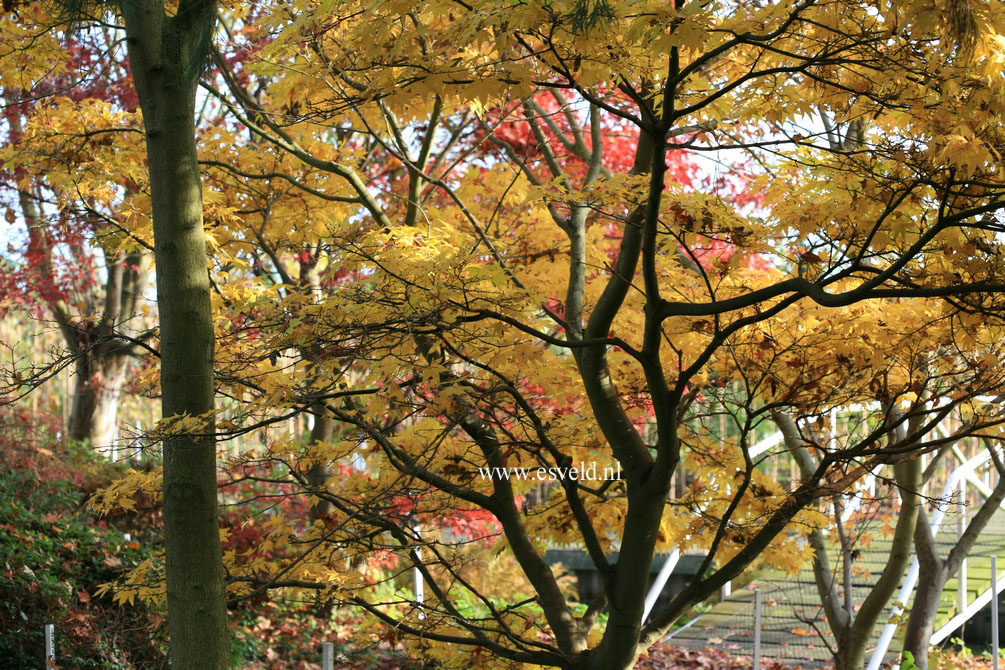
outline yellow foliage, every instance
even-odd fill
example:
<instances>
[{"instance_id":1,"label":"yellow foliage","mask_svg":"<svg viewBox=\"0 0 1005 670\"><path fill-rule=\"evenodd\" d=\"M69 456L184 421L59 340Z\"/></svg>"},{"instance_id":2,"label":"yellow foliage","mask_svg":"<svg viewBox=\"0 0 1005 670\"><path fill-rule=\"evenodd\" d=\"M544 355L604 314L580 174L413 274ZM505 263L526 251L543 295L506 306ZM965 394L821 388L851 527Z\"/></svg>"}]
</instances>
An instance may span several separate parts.
<instances>
[{"instance_id":1,"label":"yellow foliage","mask_svg":"<svg viewBox=\"0 0 1005 670\"><path fill-rule=\"evenodd\" d=\"M492 650L561 649L601 644L602 625L575 623L568 584L543 563L548 549L577 545L603 554L679 550L706 555L721 569L763 538L757 561L793 573L811 559L803 535L829 525L818 501L853 487L858 467L878 468L900 456L895 417L948 409L962 435L999 436L1003 413L985 398L1005 382L1001 341L1005 116L1005 6L1000 0L970 1L973 26L952 23L942 2L720 3L668 2L315 0L260 14L230 2L225 66L211 76L200 145L216 339L215 375L222 404L217 436L255 435L227 458L223 499L254 501L255 516L231 530L260 533L252 547L223 555L236 596L274 580L292 595L360 605L409 627L411 651L444 667L520 667ZM31 110L18 141L0 149L5 168L29 166L20 189L41 173L58 209L87 203L112 219L98 243L110 252L150 244L150 202L140 118L110 103L57 97ZM45 10L32 7L22 23L0 18L0 45L37 38L37 49L1 51L0 87L26 90L49 69L61 72L58 43L41 31ZM102 514L158 493L158 474L132 472L90 501ZM777 481L769 472L787 471L794 448L831 459L814 481ZM147 432L157 439L206 431L216 414L165 419ZM119 602L160 597L138 585L157 570L148 565L120 584ZM777 413L791 415L799 436L752 453L776 427ZM649 566L621 564L604 577L643 595L633 576ZM576 468L620 473L619 480L570 478ZM631 630L631 606L610 609L617 630ZM412 581L417 563L429 588L421 604Z\"/></svg>"}]
</instances>

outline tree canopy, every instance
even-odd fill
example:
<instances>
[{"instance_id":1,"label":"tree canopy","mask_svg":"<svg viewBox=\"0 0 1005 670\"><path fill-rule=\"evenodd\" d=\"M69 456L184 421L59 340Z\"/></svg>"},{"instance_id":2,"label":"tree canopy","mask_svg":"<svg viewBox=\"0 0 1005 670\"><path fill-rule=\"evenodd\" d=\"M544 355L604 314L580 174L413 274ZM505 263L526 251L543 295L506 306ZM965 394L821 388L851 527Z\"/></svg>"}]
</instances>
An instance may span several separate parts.
<instances>
[{"instance_id":1,"label":"tree canopy","mask_svg":"<svg viewBox=\"0 0 1005 670\"><path fill-rule=\"evenodd\" d=\"M408 2L371 0L262 6L223 3L196 94L185 100L197 140L215 340L215 409L172 413L146 433L148 441L207 438L242 445L220 458L222 499L264 496L278 506L254 521L266 531L254 547L222 555L232 600L278 591L361 607L424 655L452 666L627 668L686 611L756 562L795 571L812 556L802 536L827 524L820 505L879 467L917 468L916 458L967 436L1001 437L1004 218L1005 6L996 0L780 2ZM55 18L34 4L13 7L0 22L9 143L0 153L12 191L53 193L40 207L54 222L88 208L108 221L91 243L115 258L149 246L158 206L139 133L152 122L127 94L74 96L48 82L86 72L89 63L65 57L69 36L46 32ZM642 621L653 554L676 548L702 554L702 568L685 589ZM593 603L578 604L544 557L549 547L581 545L605 578L605 593ZM770 476L769 463L806 451L800 478L786 484ZM102 62L111 62L130 13L124 19L92 10L110 32ZM106 506L158 482L139 473L100 499ZM184 301L169 314L161 302L161 333L188 327ZM862 421L841 431L828 420L835 408L860 407ZM786 440L766 451L754 447L778 424L787 426ZM297 415L310 415L311 434L283 429ZM423 598L401 580L413 568L422 576ZM932 438L934 425L952 416L954 433Z\"/></svg>"}]
</instances>

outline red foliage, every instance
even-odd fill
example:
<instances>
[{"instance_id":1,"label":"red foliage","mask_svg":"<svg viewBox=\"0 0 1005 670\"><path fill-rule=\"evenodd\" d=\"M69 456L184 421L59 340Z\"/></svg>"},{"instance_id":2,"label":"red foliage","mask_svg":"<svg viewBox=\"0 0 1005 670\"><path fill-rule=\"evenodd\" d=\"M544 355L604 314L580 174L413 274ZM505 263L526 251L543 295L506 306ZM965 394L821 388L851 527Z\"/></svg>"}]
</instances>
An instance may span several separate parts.
<instances>
[{"instance_id":1,"label":"red foliage","mask_svg":"<svg viewBox=\"0 0 1005 670\"><path fill-rule=\"evenodd\" d=\"M388 633L375 640L358 632L363 623L363 616L353 609L338 609L331 617L320 617L311 606L277 607L256 608L246 612L245 624L234 630L236 645L253 645L255 659L247 659L239 666L246 670L320 670L321 646L323 642L333 643L336 659L336 668L343 670L421 670L430 666L408 658L393 629L388 629Z\"/></svg>"},{"instance_id":2,"label":"red foliage","mask_svg":"<svg viewBox=\"0 0 1005 670\"><path fill-rule=\"evenodd\" d=\"M94 220L62 208L57 212L50 202L52 194L43 192L44 185L31 177L29 167L22 165L0 171L0 194L4 195L6 221L12 224L18 221L17 207L27 229L27 239L8 245L7 252L17 263L0 263L0 314L14 306L40 314L43 304L52 305L61 301L71 304L78 302L94 285L97 274L93 254L87 241L94 233ZM98 100L107 102L117 109L135 112L139 100L133 86L127 60L109 57L109 51L118 48L113 35L94 30L65 35L65 69L38 82L29 93L7 89L0 114L6 122L6 142L15 146L21 139L20 129L35 107L47 104L47 98L61 96L75 101Z\"/></svg>"},{"instance_id":3,"label":"red foliage","mask_svg":"<svg viewBox=\"0 0 1005 670\"><path fill-rule=\"evenodd\" d=\"M220 508L219 525L229 531L226 541L221 544L224 552L234 550L240 563L254 555L262 539L269 532L263 528L260 517L280 511L288 518L309 519L309 505L304 496L299 495L294 484L257 481L272 479L269 467L257 464L243 464L233 473L235 480L219 481L229 499L248 502L239 506L227 505ZM270 559L275 558L276 552L257 552L259 557Z\"/></svg>"},{"instance_id":4,"label":"red foliage","mask_svg":"<svg viewBox=\"0 0 1005 670\"><path fill-rule=\"evenodd\" d=\"M494 129L493 137L509 145L519 158L526 161L541 182L550 182L552 178L545 162L545 155L535 135L529 117L519 103L508 108L492 110L485 115L485 127ZM534 97L534 102L545 114L550 124L539 118L537 125L562 168L574 183L580 183L587 172L589 165L566 149L561 140L569 141L573 136L573 129L566 114L551 93L543 92ZM627 173L632 169L639 128L628 122L605 113L603 117L602 146L603 166L614 173ZM667 180L688 187L692 187L697 178L697 166L690 153L684 150L667 151ZM583 104L569 112L583 125L587 107ZM582 141L591 152L594 144L589 131L583 133ZM477 140L484 140L487 135L484 128L474 134ZM554 134L553 124L565 137ZM611 99L612 104L618 105L618 99Z\"/></svg>"},{"instance_id":5,"label":"red foliage","mask_svg":"<svg viewBox=\"0 0 1005 670\"><path fill-rule=\"evenodd\" d=\"M41 622L53 622L59 636L58 667L83 667L80 660L95 661L85 667L160 667L165 662L160 646L164 621L142 605L126 608L114 604L110 597L93 595L99 586L117 577L118 567L149 556L149 543L129 542L105 521L96 521L80 506L87 493L117 474L120 469L85 452L69 449L58 437L59 418L47 413L0 406L0 497L5 501L0 513L0 657L8 663L2 667L31 667L28 656L41 647Z\"/></svg>"},{"instance_id":6,"label":"red foliage","mask_svg":"<svg viewBox=\"0 0 1005 670\"><path fill-rule=\"evenodd\" d=\"M0 451L9 468L32 471L39 482L69 481L77 488L84 487L87 478L85 473L62 454L55 451L56 441L61 432L62 420L56 415L22 406L0 405Z\"/></svg>"},{"instance_id":7,"label":"red foliage","mask_svg":"<svg viewBox=\"0 0 1005 670\"><path fill-rule=\"evenodd\" d=\"M440 514L422 521L428 525L449 530L457 536L467 538L480 538L494 535L501 532L501 527L494 515L486 510L482 509L457 510L445 515Z\"/></svg>"}]
</instances>

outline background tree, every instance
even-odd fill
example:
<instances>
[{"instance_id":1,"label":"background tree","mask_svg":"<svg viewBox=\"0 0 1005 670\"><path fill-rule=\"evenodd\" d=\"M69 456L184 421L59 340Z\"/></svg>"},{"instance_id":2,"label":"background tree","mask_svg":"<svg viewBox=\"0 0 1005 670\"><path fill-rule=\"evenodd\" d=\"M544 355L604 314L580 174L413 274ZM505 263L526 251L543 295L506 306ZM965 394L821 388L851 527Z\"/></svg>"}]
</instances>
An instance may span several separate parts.
<instances>
[{"instance_id":1,"label":"background tree","mask_svg":"<svg viewBox=\"0 0 1005 670\"><path fill-rule=\"evenodd\" d=\"M903 650L913 655L920 670L927 670L929 666L929 647L939 606L947 581L958 573L966 557L1005 499L1005 471L996 445L984 440L998 476L998 481L974 514L968 516L966 527L945 555L941 555L933 537L930 518L924 507L920 510L914 533L914 549L918 559L921 572L926 577L918 582L913 603L908 617ZM926 469L926 476L931 473L938 462L936 457ZM949 500L937 504L950 504Z\"/></svg>"},{"instance_id":2,"label":"background tree","mask_svg":"<svg viewBox=\"0 0 1005 670\"><path fill-rule=\"evenodd\" d=\"M136 358L136 347L127 338L138 338L145 328L138 316L141 295L146 285L149 260L142 245L123 238L116 226L136 204L121 194L138 188L136 170L130 169L127 155L138 147L110 140L109 134L131 131L128 112L135 109L135 96L121 62L104 57L112 41L107 31L96 31L71 37L62 49L38 22L5 20L5 37L13 48L2 54L7 72L3 82L6 140L2 158L8 167L3 179L8 222L23 222L25 246L19 250L21 262L3 272L4 289L26 307L44 305L63 337L67 352L53 361L33 361L31 371L20 370L20 388L10 389L15 396L53 374L53 369L69 363L75 370L73 398L65 433L73 440L87 441L94 447L108 447L116 439L118 402L128 366ZM34 41L34 61L25 66L23 42ZM44 102L67 90L72 94L60 104L48 107Z\"/></svg>"},{"instance_id":3,"label":"background tree","mask_svg":"<svg viewBox=\"0 0 1005 670\"><path fill-rule=\"evenodd\" d=\"M835 639L834 660L836 668L859 668L865 664L865 657L874 628L901 581L908 563L913 554L912 535L921 503L921 458L913 458L894 466L893 483L900 497L900 508L894 528L890 550L876 584L867 591L863 600L856 604L853 588L855 576L853 562L859 548L851 536L853 529L842 516L842 494L835 495L833 528L839 536L840 573L830 562L828 542L822 528L811 530L808 535L813 551L812 562L814 577L827 623ZM803 477L811 476L817 466L816 460L809 452L806 441L793 421L786 416L776 415L776 419ZM891 442L903 442L909 427L903 426L889 436ZM917 435L916 426L910 432Z\"/></svg>"},{"instance_id":4,"label":"background tree","mask_svg":"<svg viewBox=\"0 0 1005 670\"><path fill-rule=\"evenodd\" d=\"M70 439L88 442L93 448L108 447L116 440L119 399L128 368L137 358L137 343L150 337L139 316L143 293L147 284L150 259L144 248L131 240L123 240L107 222L111 217L96 210L100 205L92 198L87 205L73 198L45 197L41 175L28 175L21 167L25 187L16 189L19 218L24 221L27 237L23 266L13 269L5 279L10 291L42 301L63 336L67 353L52 362L35 361L34 374L21 381L22 389L34 386L32 377L48 379L54 368L70 361L75 373L73 398L65 433ZM39 167L46 164L66 178L70 176L64 155L40 154L21 145L23 131L17 115L7 114L12 140L8 152L12 161L22 165L30 161ZM96 240L103 268L96 267L87 240ZM91 130L63 135L63 139L84 137ZM77 120L83 122L96 120L96 115L83 113ZM47 205L60 208L58 214L46 214ZM48 133L44 144L51 145L55 137Z\"/></svg>"},{"instance_id":5,"label":"background tree","mask_svg":"<svg viewBox=\"0 0 1005 670\"><path fill-rule=\"evenodd\" d=\"M956 357L965 349L970 357L996 357L1002 353L993 341L996 324L987 332L979 322L967 325L946 314L935 304L922 301L880 303L857 313L855 327L885 343L883 360L873 361L866 396L872 395L871 404L844 410L844 428L836 424L838 412L800 426L778 409L771 414L804 478L809 477L819 464L816 455L853 440L855 433L866 429L885 434L889 444L907 445L907 435L915 435L916 447L935 452L925 468L920 454L895 464L888 482L900 499L887 560L875 584L866 591L852 592L856 580L855 555L873 539L861 522L872 518L888 501L872 501L866 492L851 489L831 499L833 518L829 526L807 534L813 550L813 572L826 621L836 641L835 660L836 667L860 667L874 628L903 577L908 563L915 553L916 525L930 526L925 510L925 486L941 473L938 466L954 444L931 430L924 432L920 413L912 421L900 422L895 388L908 378L910 391L922 402L934 404L956 392L953 383L945 383L972 368L972 360ZM835 334L831 331L826 339L815 343L804 339L803 346L819 345L819 349L806 349L803 356L816 364L855 365L852 357L828 338ZM970 535L975 536L989 519L997 505L993 500ZM944 582L932 587L936 604L941 596ZM995 392L991 377L983 385L989 393ZM815 308L796 318L812 320ZM967 421L952 411L946 418Z\"/></svg>"}]
</instances>

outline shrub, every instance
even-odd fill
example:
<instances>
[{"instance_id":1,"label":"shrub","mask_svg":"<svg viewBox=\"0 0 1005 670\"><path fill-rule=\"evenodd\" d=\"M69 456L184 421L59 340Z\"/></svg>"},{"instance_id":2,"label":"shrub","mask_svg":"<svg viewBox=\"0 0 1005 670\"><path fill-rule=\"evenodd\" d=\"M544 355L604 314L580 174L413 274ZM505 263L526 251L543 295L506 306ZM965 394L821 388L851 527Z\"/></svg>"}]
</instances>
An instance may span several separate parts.
<instances>
[{"instance_id":1,"label":"shrub","mask_svg":"<svg viewBox=\"0 0 1005 670\"><path fill-rule=\"evenodd\" d=\"M43 668L44 643L43 625L54 624L58 667L82 669L157 667L164 666L163 639L160 615L142 606L119 607L109 599L93 596L98 585L113 580L123 565L141 561L151 552L137 542L128 542L120 531L90 517L80 505L92 478L111 478L115 469L81 450L57 444L49 416L31 417L23 412L0 408L0 572L0 669Z\"/></svg>"}]
</instances>

